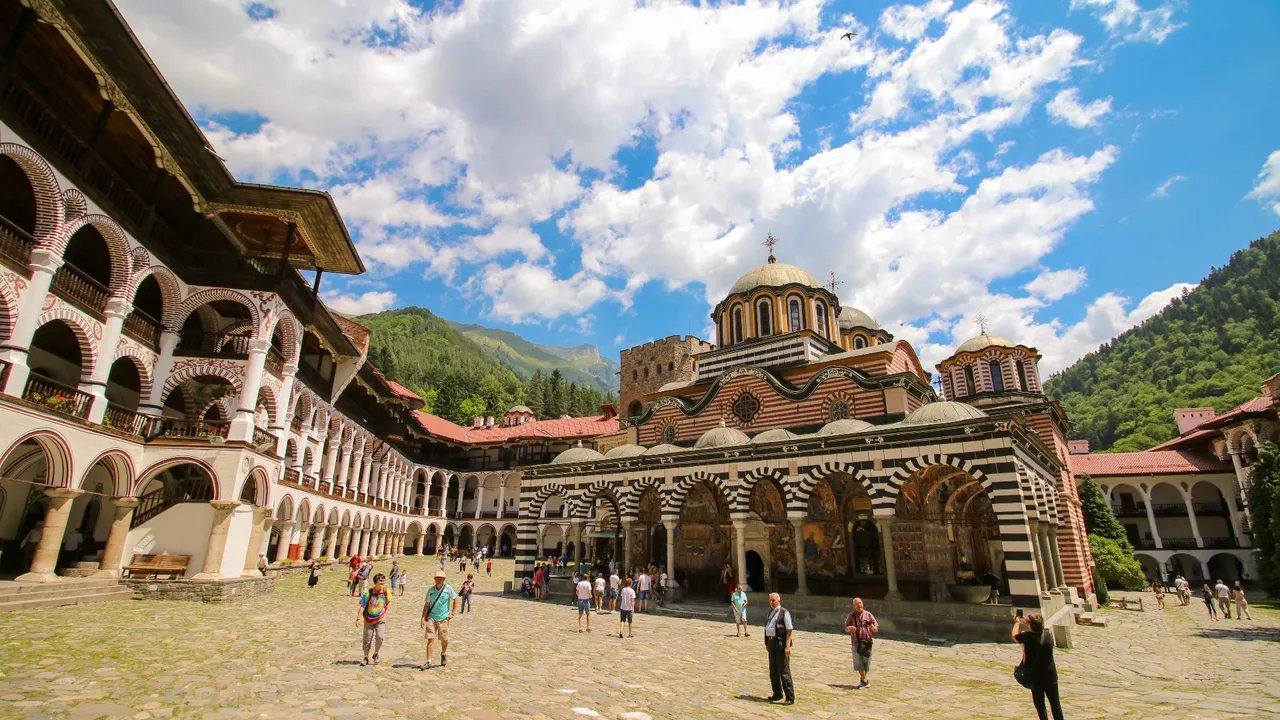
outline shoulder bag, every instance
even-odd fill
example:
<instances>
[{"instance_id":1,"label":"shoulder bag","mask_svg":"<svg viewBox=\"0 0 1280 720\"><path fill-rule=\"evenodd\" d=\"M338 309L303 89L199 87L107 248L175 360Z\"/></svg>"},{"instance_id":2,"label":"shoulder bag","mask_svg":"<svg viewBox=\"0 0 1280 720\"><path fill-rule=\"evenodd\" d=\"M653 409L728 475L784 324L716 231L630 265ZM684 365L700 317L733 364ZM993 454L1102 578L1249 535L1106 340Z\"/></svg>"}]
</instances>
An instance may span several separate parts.
<instances>
[{"instance_id":1,"label":"shoulder bag","mask_svg":"<svg viewBox=\"0 0 1280 720\"><path fill-rule=\"evenodd\" d=\"M1014 678L1020 685L1027 689L1031 689L1032 685L1030 669L1027 664L1026 649L1024 644L1022 658L1018 665L1014 668Z\"/></svg>"},{"instance_id":2,"label":"shoulder bag","mask_svg":"<svg viewBox=\"0 0 1280 720\"><path fill-rule=\"evenodd\" d=\"M861 613L854 612L856 643L856 650L859 655L869 658L872 652L873 642L873 638L868 638L864 641L861 636L860 629L861 628L860 617Z\"/></svg>"}]
</instances>

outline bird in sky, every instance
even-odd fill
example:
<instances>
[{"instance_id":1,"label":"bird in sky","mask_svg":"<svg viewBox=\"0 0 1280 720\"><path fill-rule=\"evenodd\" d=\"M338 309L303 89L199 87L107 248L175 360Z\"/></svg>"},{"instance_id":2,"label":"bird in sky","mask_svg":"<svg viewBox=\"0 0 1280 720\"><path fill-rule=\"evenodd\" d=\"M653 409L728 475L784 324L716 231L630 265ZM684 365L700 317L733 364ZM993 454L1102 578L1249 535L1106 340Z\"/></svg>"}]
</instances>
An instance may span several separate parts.
<instances>
[{"instance_id":1,"label":"bird in sky","mask_svg":"<svg viewBox=\"0 0 1280 720\"><path fill-rule=\"evenodd\" d=\"M848 31L841 36L841 39L852 41L855 36L857 36L857 33L852 31Z\"/></svg>"}]
</instances>

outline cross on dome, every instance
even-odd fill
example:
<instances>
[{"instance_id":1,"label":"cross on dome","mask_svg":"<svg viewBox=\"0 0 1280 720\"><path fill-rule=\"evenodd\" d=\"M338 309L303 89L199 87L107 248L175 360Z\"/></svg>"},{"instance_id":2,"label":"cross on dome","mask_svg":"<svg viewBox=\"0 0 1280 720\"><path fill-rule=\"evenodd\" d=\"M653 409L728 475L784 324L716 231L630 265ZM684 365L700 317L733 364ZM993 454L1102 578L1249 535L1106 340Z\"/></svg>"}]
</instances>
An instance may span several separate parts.
<instances>
[{"instance_id":1,"label":"cross on dome","mask_svg":"<svg viewBox=\"0 0 1280 720\"><path fill-rule=\"evenodd\" d=\"M843 281L838 279L833 270L830 274L830 278L828 282L825 286L828 289L834 294L838 292L838 287L844 284Z\"/></svg>"},{"instance_id":2,"label":"cross on dome","mask_svg":"<svg viewBox=\"0 0 1280 720\"><path fill-rule=\"evenodd\" d=\"M769 249L768 263L776 263L776 258L773 251L774 246L778 243L778 241L771 232L767 234L766 240L761 244Z\"/></svg>"},{"instance_id":3,"label":"cross on dome","mask_svg":"<svg viewBox=\"0 0 1280 720\"><path fill-rule=\"evenodd\" d=\"M987 335L986 327L989 322L988 318L983 313L979 312L973 323L979 327L981 335Z\"/></svg>"}]
</instances>

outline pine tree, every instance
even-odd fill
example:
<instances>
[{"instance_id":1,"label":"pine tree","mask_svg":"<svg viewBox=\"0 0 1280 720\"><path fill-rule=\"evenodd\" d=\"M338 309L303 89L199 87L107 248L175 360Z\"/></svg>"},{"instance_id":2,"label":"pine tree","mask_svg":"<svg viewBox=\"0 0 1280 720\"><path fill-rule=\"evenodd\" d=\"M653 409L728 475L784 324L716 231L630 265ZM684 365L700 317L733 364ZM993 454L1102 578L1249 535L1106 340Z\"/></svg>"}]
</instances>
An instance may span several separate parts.
<instances>
[{"instance_id":1,"label":"pine tree","mask_svg":"<svg viewBox=\"0 0 1280 720\"><path fill-rule=\"evenodd\" d=\"M548 385L548 397L546 413L549 418L557 418L565 414L567 410L566 401L566 390L560 370L557 368L552 371Z\"/></svg>"},{"instance_id":2,"label":"pine tree","mask_svg":"<svg viewBox=\"0 0 1280 720\"><path fill-rule=\"evenodd\" d=\"M539 368L530 379L526 385L525 396L527 400L525 404L534 412L535 416L541 418L545 417L545 397L547 381Z\"/></svg>"},{"instance_id":3,"label":"pine tree","mask_svg":"<svg viewBox=\"0 0 1280 720\"><path fill-rule=\"evenodd\" d=\"M1089 535L1096 535L1110 539L1118 543L1129 544L1127 534L1115 516L1111 507L1098 486L1088 475L1081 475L1077 484L1086 531Z\"/></svg>"},{"instance_id":4,"label":"pine tree","mask_svg":"<svg viewBox=\"0 0 1280 720\"><path fill-rule=\"evenodd\" d=\"M1276 543L1280 535L1280 448L1269 442L1262 447L1257 461L1252 465L1251 484L1248 495L1250 520L1255 548L1254 554L1260 581L1271 597L1280 596L1280 546Z\"/></svg>"}]
</instances>

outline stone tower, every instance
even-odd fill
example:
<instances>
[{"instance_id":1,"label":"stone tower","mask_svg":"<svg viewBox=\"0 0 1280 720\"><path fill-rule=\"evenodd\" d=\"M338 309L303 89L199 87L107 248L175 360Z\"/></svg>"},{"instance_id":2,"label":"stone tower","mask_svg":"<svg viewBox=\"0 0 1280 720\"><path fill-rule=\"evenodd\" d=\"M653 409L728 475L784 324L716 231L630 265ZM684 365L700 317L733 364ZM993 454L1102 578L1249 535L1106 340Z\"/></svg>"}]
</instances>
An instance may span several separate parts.
<instances>
[{"instance_id":1,"label":"stone tower","mask_svg":"<svg viewBox=\"0 0 1280 720\"><path fill-rule=\"evenodd\" d=\"M638 416L648 408L644 395L655 392L668 383L693 381L696 374L694 356L712 349L713 345L693 336L672 335L666 338L623 350L620 354L620 408L624 417Z\"/></svg>"}]
</instances>

